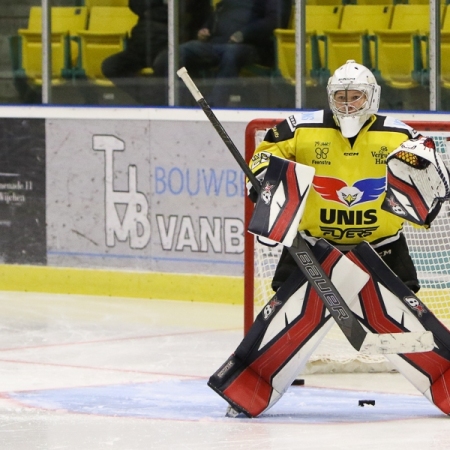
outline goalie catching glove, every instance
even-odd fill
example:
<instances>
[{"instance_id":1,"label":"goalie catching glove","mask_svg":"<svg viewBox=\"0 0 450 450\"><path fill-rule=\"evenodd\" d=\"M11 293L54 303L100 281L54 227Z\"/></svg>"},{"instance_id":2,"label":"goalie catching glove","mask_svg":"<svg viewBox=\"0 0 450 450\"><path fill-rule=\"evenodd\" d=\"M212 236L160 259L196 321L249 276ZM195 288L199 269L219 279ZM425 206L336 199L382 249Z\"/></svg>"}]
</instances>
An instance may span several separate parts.
<instances>
[{"instance_id":1,"label":"goalie catching glove","mask_svg":"<svg viewBox=\"0 0 450 450\"><path fill-rule=\"evenodd\" d=\"M423 137L408 140L403 143L387 157L387 177L386 196L383 203L382 208L413 223L428 227L439 212L442 202L450 199L450 174L436 150L433 138Z\"/></svg>"}]
</instances>

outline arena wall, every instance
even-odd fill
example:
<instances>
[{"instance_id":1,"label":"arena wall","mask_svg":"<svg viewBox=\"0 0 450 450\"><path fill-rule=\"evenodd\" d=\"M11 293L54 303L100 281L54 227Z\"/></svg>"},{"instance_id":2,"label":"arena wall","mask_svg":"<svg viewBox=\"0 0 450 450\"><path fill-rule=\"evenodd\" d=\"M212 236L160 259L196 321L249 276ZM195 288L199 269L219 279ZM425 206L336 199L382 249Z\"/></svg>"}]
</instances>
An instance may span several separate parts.
<instances>
[{"instance_id":1,"label":"arena wall","mask_svg":"<svg viewBox=\"0 0 450 450\"><path fill-rule=\"evenodd\" d=\"M244 177L235 161L200 109L170 109L39 107L11 107L0 108L0 133L2 161L0 172L1 290L18 290L45 292L242 303L243 295ZM290 111L244 111L220 110L216 113L236 145L243 151L245 127L254 118L284 118ZM395 114L406 120L449 120L445 114Z\"/></svg>"}]
</instances>

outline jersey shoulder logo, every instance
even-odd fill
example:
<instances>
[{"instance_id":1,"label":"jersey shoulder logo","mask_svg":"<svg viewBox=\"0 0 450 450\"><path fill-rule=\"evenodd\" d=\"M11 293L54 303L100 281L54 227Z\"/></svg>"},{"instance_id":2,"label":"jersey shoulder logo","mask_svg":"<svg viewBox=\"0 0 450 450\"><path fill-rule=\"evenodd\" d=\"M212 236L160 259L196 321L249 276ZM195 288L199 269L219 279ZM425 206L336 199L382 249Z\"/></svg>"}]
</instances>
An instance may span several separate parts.
<instances>
[{"instance_id":1,"label":"jersey shoulder logo","mask_svg":"<svg viewBox=\"0 0 450 450\"><path fill-rule=\"evenodd\" d=\"M323 199L340 203L349 207L378 199L385 189L385 177L379 178L369 178L357 181L352 186L348 186L347 183L340 179L326 176L315 176L313 180L313 185L314 189Z\"/></svg>"}]
</instances>

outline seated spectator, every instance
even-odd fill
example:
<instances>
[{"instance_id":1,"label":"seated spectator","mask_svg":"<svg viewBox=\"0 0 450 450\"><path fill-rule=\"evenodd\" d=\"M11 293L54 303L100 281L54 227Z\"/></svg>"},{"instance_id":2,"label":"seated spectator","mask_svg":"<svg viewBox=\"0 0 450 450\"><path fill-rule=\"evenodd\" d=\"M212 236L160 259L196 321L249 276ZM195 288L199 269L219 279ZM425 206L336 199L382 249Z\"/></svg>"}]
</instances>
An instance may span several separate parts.
<instances>
[{"instance_id":1,"label":"seated spectator","mask_svg":"<svg viewBox=\"0 0 450 450\"><path fill-rule=\"evenodd\" d=\"M149 80L139 75L143 68L152 68L161 52L167 51L168 37L168 15L167 0L129 0L129 7L139 18L128 39L126 49L105 59L102 64L102 71L105 77L109 79L139 103L148 103L145 87ZM180 8L181 15L188 19L182 26L180 36L190 36L189 29L190 24L198 22L199 16L203 20L210 10L209 0L186 0Z\"/></svg>"},{"instance_id":2,"label":"seated spectator","mask_svg":"<svg viewBox=\"0 0 450 450\"><path fill-rule=\"evenodd\" d=\"M223 0L217 4L215 9L201 29L197 32L197 39L181 44L179 50L179 67L185 66L190 73L194 76L202 75L205 70L214 69L216 80L209 101L212 106L228 106L231 89L230 80L238 77L242 68L249 64L257 63L267 66L274 66L275 52L273 38L273 29L278 28L287 28L292 6L292 0ZM155 76L166 76L168 71L167 53L163 53L154 63Z\"/></svg>"}]
</instances>

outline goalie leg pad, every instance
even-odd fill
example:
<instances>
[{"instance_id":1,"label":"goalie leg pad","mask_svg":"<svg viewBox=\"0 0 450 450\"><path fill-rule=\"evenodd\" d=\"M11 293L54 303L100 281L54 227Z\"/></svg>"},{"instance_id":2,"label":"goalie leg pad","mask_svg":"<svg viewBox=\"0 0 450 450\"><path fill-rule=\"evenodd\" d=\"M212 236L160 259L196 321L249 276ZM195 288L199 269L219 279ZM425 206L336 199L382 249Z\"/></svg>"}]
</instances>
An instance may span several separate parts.
<instances>
[{"instance_id":1,"label":"goalie leg pad","mask_svg":"<svg viewBox=\"0 0 450 450\"><path fill-rule=\"evenodd\" d=\"M250 417L256 417L276 403L305 366L310 356L334 323L320 298L307 282L300 270L296 269L259 314L250 330L232 356L210 377L208 385L231 404L234 408ZM367 274L354 265L338 251L324 241L320 241L312 250L343 297L349 304L357 299L357 294L368 279Z\"/></svg>"},{"instance_id":2,"label":"goalie leg pad","mask_svg":"<svg viewBox=\"0 0 450 450\"><path fill-rule=\"evenodd\" d=\"M445 414L450 415L450 407L449 392L448 392L450 385L450 370L447 370L444 374L435 381L432 386L431 392L430 392L432 400L431 401L435 403L438 408L442 410Z\"/></svg>"},{"instance_id":3,"label":"goalie leg pad","mask_svg":"<svg viewBox=\"0 0 450 450\"><path fill-rule=\"evenodd\" d=\"M359 295L359 302L353 303L352 310L369 330L379 333L391 333L407 331L431 331L436 345L433 351L428 352L393 355L385 355L397 369L401 373L421 392L433 403L446 414L450 414L450 332L435 316L384 263L375 251L366 243L361 243L347 255L352 261L370 274L371 278L361 291Z\"/></svg>"}]
</instances>

